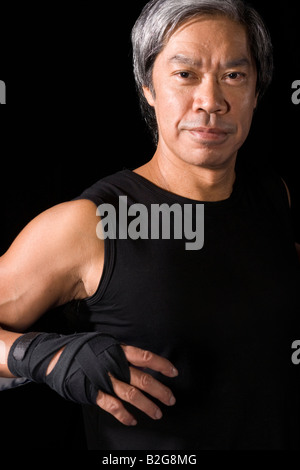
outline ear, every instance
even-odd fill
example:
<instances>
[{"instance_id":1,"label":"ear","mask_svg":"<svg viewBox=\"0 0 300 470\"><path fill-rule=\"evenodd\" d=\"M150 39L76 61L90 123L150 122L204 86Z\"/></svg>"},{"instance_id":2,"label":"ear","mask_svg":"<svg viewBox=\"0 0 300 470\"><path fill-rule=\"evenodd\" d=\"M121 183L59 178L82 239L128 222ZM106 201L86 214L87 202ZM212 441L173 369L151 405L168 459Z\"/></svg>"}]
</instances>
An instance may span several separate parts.
<instances>
[{"instance_id":1,"label":"ear","mask_svg":"<svg viewBox=\"0 0 300 470\"><path fill-rule=\"evenodd\" d=\"M152 93L149 88L144 86L143 89L144 95L147 101L150 106L154 107L155 103L155 101Z\"/></svg>"}]
</instances>

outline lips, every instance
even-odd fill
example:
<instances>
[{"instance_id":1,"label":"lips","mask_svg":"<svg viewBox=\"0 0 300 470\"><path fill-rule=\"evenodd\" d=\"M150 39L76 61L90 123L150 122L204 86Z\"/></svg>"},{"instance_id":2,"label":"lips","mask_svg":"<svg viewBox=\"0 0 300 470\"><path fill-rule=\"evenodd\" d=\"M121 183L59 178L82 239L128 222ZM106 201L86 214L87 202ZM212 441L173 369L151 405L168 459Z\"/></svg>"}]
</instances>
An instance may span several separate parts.
<instances>
[{"instance_id":1,"label":"lips","mask_svg":"<svg viewBox=\"0 0 300 470\"><path fill-rule=\"evenodd\" d=\"M216 134L227 134L227 133L224 129L218 128L203 127L199 127L197 128L189 129L192 131L205 133Z\"/></svg>"},{"instance_id":2,"label":"lips","mask_svg":"<svg viewBox=\"0 0 300 470\"><path fill-rule=\"evenodd\" d=\"M198 140L199 141L213 142L217 143L221 143L226 140L229 134L229 132L221 128L199 127L195 128L187 129L187 130L193 138Z\"/></svg>"}]
</instances>

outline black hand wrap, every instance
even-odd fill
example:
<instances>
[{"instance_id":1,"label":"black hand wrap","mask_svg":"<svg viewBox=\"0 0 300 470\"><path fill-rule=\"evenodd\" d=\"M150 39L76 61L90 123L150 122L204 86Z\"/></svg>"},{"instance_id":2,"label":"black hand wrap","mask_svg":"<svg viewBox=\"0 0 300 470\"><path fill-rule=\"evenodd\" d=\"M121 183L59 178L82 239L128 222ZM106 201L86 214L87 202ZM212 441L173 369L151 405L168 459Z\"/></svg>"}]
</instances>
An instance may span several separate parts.
<instances>
[{"instance_id":1,"label":"black hand wrap","mask_svg":"<svg viewBox=\"0 0 300 470\"><path fill-rule=\"evenodd\" d=\"M8 358L8 368L15 377L23 377L38 383L45 383L66 399L82 404L95 404L99 390L114 396L112 384L108 372L114 377L126 383L130 383L130 372L128 363L120 344L114 337L99 333L83 333L67 336L55 334L39 333L28 333L18 338L11 347ZM51 373L46 377L48 366L55 353L63 348L64 349L56 365Z\"/></svg>"}]
</instances>

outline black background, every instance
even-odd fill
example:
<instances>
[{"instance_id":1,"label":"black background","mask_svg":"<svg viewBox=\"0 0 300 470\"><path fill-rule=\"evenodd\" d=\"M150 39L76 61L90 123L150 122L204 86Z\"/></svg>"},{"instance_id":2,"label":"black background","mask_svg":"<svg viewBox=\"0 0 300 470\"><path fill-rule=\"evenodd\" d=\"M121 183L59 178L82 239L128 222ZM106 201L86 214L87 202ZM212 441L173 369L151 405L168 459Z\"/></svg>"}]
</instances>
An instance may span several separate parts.
<instances>
[{"instance_id":1,"label":"black background","mask_svg":"<svg viewBox=\"0 0 300 470\"><path fill-rule=\"evenodd\" d=\"M1 108L1 139L0 206L1 214L0 255L4 253L20 230L40 212L58 203L72 199L97 180L120 169L140 166L151 158L154 150L150 136L141 118L132 75L130 33L133 24L146 1L133 1L107 5L103 2L75 1L61 7L62 2L30 2L30 7L19 1L2 11L0 79L7 83L7 106ZM273 38L275 58L275 75L272 85L257 110L250 136L240 153L246 158L274 166L287 182L292 196L295 237L300 243L300 169L299 156L300 106L292 103L292 83L300 78L300 2L287 0L282 4L257 0L252 2L265 19ZM12 391L2 392L0 396L1 444L2 449L85 449L80 407L66 402L47 388L32 384ZM59 310L46 315L43 321L46 329L63 329Z\"/></svg>"}]
</instances>

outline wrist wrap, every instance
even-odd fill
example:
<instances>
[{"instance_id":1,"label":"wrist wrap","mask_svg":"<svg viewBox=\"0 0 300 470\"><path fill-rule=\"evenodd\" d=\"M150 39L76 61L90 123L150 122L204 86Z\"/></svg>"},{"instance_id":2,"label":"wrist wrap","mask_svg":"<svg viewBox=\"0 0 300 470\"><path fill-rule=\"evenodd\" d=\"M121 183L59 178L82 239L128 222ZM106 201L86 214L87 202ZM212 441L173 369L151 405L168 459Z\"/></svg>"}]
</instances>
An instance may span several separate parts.
<instances>
[{"instance_id":1,"label":"wrist wrap","mask_svg":"<svg viewBox=\"0 0 300 470\"><path fill-rule=\"evenodd\" d=\"M45 383L66 399L82 404L95 404L99 389L100 390L111 395L115 395L109 373L114 377L126 383L130 383L130 372L127 360L119 342L110 335L98 333L81 333L68 336L55 334L41 333L28 333L18 338L11 347L8 358L8 368L15 377L23 377L38 383ZM58 361L51 373L46 376L47 369L55 353L60 350L64 348Z\"/></svg>"}]
</instances>

